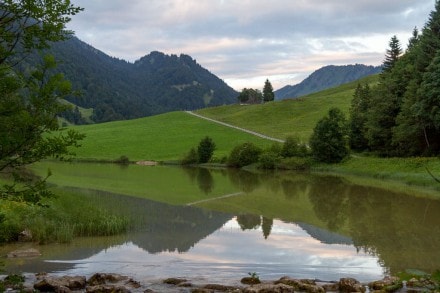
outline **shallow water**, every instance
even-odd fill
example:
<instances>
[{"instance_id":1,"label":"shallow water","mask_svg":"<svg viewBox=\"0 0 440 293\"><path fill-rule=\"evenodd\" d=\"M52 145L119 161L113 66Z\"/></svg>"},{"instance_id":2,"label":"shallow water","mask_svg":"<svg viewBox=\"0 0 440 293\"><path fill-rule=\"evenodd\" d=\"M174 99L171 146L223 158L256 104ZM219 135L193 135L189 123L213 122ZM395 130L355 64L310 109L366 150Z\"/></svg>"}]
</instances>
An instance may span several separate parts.
<instances>
[{"instance_id":1,"label":"shallow water","mask_svg":"<svg viewBox=\"0 0 440 293\"><path fill-rule=\"evenodd\" d=\"M113 237L79 238L69 244L53 244L36 247L42 252L42 257L31 259L10 259L5 261L7 272L45 272L74 275L90 275L97 272L110 272L133 276L140 280L157 280L169 277L185 277L192 280L232 283L254 271L263 279L275 279L285 275L300 278L316 278L322 280L337 280L342 277L353 277L363 281L379 279L386 274L408 269L415 269L431 272L438 268L440 240L440 201L377 188L357 185L338 177L287 173L261 174L220 170L214 171L194 169L186 172L176 168L157 167L137 168L129 167L126 172L135 172L138 179L145 171L143 185L148 178L156 178L153 173L159 171L164 180L181 176L163 187L161 192L156 186L151 194L147 188L144 195L126 196L98 190L99 184L85 191L72 184L76 191L88 195L92 203L113 207L122 213L129 214L136 224L130 233ZM33 246L30 244L16 244L0 247L0 254L5 255L12 250ZM156 201L170 201L165 197L173 191L186 193L173 204ZM112 166L107 166L101 177L110 176ZM82 166L74 165L67 172L75 173ZM127 188L126 194L135 193L125 186L117 188ZM181 186L173 185L177 180Z\"/></svg>"}]
</instances>

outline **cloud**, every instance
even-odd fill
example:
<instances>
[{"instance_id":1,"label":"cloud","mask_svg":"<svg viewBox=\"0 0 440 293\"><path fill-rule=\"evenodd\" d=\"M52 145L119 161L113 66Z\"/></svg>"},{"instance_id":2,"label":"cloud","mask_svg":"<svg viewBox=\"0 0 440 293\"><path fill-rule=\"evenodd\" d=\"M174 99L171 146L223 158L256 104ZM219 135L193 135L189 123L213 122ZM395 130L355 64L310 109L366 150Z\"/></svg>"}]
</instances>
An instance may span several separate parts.
<instances>
[{"instance_id":1,"label":"cloud","mask_svg":"<svg viewBox=\"0 0 440 293\"><path fill-rule=\"evenodd\" d=\"M356 0L331 0L327 1L315 0L276 0L272 1L256 0L152 0L148 1L134 0L127 1L117 0L76 0L75 4L85 8L85 11L74 17L68 28L74 30L79 38L110 55L128 60L133 61L155 50L175 54L185 53L196 59L200 64L238 89L245 87L262 87L260 80L275 78L273 83L281 86L286 83L293 84L323 65L363 63L380 65L389 40L396 33L404 45L415 26L422 27L434 6L434 0ZM298 79L289 81L287 77L294 77Z\"/></svg>"}]
</instances>

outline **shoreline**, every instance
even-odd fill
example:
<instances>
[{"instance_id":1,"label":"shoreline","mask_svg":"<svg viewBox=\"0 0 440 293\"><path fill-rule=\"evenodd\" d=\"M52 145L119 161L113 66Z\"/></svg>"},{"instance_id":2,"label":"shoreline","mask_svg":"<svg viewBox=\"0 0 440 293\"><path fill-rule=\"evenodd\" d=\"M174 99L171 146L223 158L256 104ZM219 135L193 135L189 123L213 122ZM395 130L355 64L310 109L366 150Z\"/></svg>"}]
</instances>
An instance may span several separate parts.
<instances>
[{"instance_id":1,"label":"shoreline","mask_svg":"<svg viewBox=\"0 0 440 293\"><path fill-rule=\"evenodd\" d=\"M17 275L0 276L0 289L9 292L32 292L36 290L43 292L196 292L294 292L320 293L331 292L437 292L440 288L440 283L429 275L407 276L407 281L397 277L388 276L380 280L369 282L360 282L353 278L342 278L337 281L326 281L311 279L298 279L286 276L275 280L260 280L257 275L251 274L247 277L235 280L229 284L221 284L183 278L170 278L155 280L139 280L123 275L104 273L96 273L89 277L81 276L63 276L42 273L38 274L25 274L21 280Z\"/></svg>"}]
</instances>

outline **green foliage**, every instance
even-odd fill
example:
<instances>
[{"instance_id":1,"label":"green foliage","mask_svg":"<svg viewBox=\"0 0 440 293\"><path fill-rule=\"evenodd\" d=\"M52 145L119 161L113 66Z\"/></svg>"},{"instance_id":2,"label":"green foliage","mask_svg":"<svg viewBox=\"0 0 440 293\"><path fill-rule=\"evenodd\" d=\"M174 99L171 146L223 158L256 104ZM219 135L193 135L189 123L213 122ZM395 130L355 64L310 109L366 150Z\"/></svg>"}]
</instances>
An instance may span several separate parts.
<instances>
[{"instance_id":1,"label":"green foliage","mask_svg":"<svg viewBox=\"0 0 440 293\"><path fill-rule=\"evenodd\" d=\"M280 160L280 157L278 153L270 151L266 151L262 153L261 154L258 161L259 165L259 168L264 169L276 169L277 166Z\"/></svg>"},{"instance_id":2,"label":"green foliage","mask_svg":"<svg viewBox=\"0 0 440 293\"><path fill-rule=\"evenodd\" d=\"M197 164L198 160L198 155L196 150L194 147L190 149L190 150L181 161L182 166L183 165L186 165Z\"/></svg>"},{"instance_id":3,"label":"green foliage","mask_svg":"<svg viewBox=\"0 0 440 293\"><path fill-rule=\"evenodd\" d=\"M55 42L67 39L72 32L64 29L66 25L71 19L69 18L84 9L75 6L68 1L64 0L45 0L41 1L9 0L5 0L0 3L0 65L7 63L14 66L22 60L20 55L29 53L36 49L48 48L51 42Z\"/></svg>"},{"instance_id":4,"label":"green foliage","mask_svg":"<svg viewBox=\"0 0 440 293\"><path fill-rule=\"evenodd\" d=\"M310 140L310 145L313 157L320 162L331 163L338 163L349 154L348 145L347 127L345 117L342 111L337 108L333 108L329 110L328 115L318 122L314 129L313 135Z\"/></svg>"},{"instance_id":5,"label":"green foliage","mask_svg":"<svg viewBox=\"0 0 440 293\"><path fill-rule=\"evenodd\" d=\"M247 142L242 144L235 147L234 148L229 155L227 165L233 167L238 167L238 168L242 167L258 162L259 156L262 152L261 148L258 147L252 143Z\"/></svg>"},{"instance_id":6,"label":"green foliage","mask_svg":"<svg viewBox=\"0 0 440 293\"><path fill-rule=\"evenodd\" d=\"M10 290L15 290L19 292L22 292L24 288L25 277L22 275L13 274L5 277L4 280L0 281L0 292L4 292L7 291L7 287Z\"/></svg>"},{"instance_id":7,"label":"green foliage","mask_svg":"<svg viewBox=\"0 0 440 293\"><path fill-rule=\"evenodd\" d=\"M237 97L240 103L249 104L260 104L263 100L263 94L258 90L250 88L249 89L245 88L240 92L240 93L238 97Z\"/></svg>"},{"instance_id":8,"label":"green foliage","mask_svg":"<svg viewBox=\"0 0 440 293\"><path fill-rule=\"evenodd\" d=\"M197 153L198 163L205 163L209 162L212 157L215 150L216 146L212 139L210 137L206 136L205 138L201 140L197 148Z\"/></svg>"},{"instance_id":9,"label":"green foliage","mask_svg":"<svg viewBox=\"0 0 440 293\"><path fill-rule=\"evenodd\" d=\"M439 108L440 98L439 92L440 44L440 4L437 0L435 9L430 15L430 19L424 27L421 34L415 29L409 42L409 46L404 55L400 56L401 49L397 38L393 37L390 42L390 46L384 64L384 71L381 75L381 79L377 88L373 90L370 106L367 115L366 132L369 148L380 155L393 156L439 155L440 151L440 112Z\"/></svg>"},{"instance_id":10,"label":"green foliage","mask_svg":"<svg viewBox=\"0 0 440 293\"><path fill-rule=\"evenodd\" d=\"M130 164L130 161L128 157L124 155L121 155L119 158L114 161L116 163L122 165L126 165Z\"/></svg>"},{"instance_id":11,"label":"green foliage","mask_svg":"<svg viewBox=\"0 0 440 293\"><path fill-rule=\"evenodd\" d=\"M370 88L368 84L363 85L359 83L356 89L351 103L349 125L350 141L350 145L351 149L360 151L368 149L368 142L366 134L367 128L366 124L368 119L368 111L371 104L371 93Z\"/></svg>"},{"instance_id":12,"label":"green foliage","mask_svg":"<svg viewBox=\"0 0 440 293\"><path fill-rule=\"evenodd\" d=\"M68 40L54 44L48 52L61 61L58 67L58 72L62 72L72 83L72 88L82 93L78 95L66 97L69 101L80 107L94 110L91 119L95 122L104 122L131 119L155 115L172 111L198 109L210 106L229 104L236 102L237 92L216 76L201 66L188 55L169 55L159 52L152 52L133 63L111 57L101 52L76 38L72 37ZM30 67L34 66L36 60L30 59L25 59ZM64 114L67 118L78 119L75 113Z\"/></svg>"},{"instance_id":13,"label":"green foliage","mask_svg":"<svg viewBox=\"0 0 440 293\"><path fill-rule=\"evenodd\" d=\"M274 100L275 96L272 85L269 81L270 80L266 79L263 89L263 101L265 102L269 102Z\"/></svg>"},{"instance_id":14,"label":"green foliage","mask_svg":"<svg viewBox=\"0 0 440 293\"><path fill-rule=\"evenodd\" d=\"M22 75L13 71L9 68L0 68L0 88L4 89L4 95L0 100L0 123L4 126L0 130L0 172L8 174L14 179L13 183L0 187L0 198L14 200L22 200L38 204L41 198L49 195L44 184L44 180L29 182L26 177L22 176L21 167L48 157L63 159L73 155L71 147L79 146L79 142L84 136L73 130L61 132L56 117L65 107L58 100L70 92L70 85L60 74L50 75L50 70L55 68L53 57L48 56L44 57L44 64L27 75Z\"/></svg>"},{"instance_id":15,"label":"green foliage","mask_svg":"<svg viewBox=\"0 0 440 293\"><path fill-rule=\"evenodd\" d=\"M29 202L38 205L44 197L51 196L42 179L30 181L23 174L22 167L37 161L50 157L61 159L72 155L71 147L76 147L83 136L72 130L61 133L56 116L67 108L59 102L66 96L72 93L71 86L62 74L57 74L53 71L56 65L54 57L50 55L44 56L41 61L32 67L21 70L18 66L25 56L34 50L48 48L50 43L66 39L72 33L65 30L66 23L70 21L70 16L74 15L83 9L74 6L68 1L23 1L7 0L0 3L0 89L2 95L0 99L0 165L0 172L9 176L10 182L0 188L0 199Z\"/></svg>"},{"instance_id":16,"label":"green foliage","mask_svg":"<svg viewBox=\"0 0 440 293\"><path fill-rule=\"evenodd\" d=\"M312 163L313 163L311 158L309 157L289 157L291 158L286 158L281 160L279 164L277 165L278 169L289 170L303 171L307 171L311 169Z\"/></svg>"},{"instance_id":17,"label":"green foliage","mask_svg":"<svg viewBox=\"0 0 440 293\"><path fill-rule=\"evenodd\" d=\"M304 144L300 142L299 138L292 136L288 136L283 144L281 151L281 156L285 158L298 156L296 157L303 157L308 155L308 150L307 145Z\"/></svg>"},{"instance_id":18,"label":"green foliage","mask_svg":"<svg viewBox=\"0 0 440 293\"><path fill-rule=\"evenodd\" d=\"M402 51L399 40L398 40L397 36L393 36L390 41L389 44L389 49L387 49L385 59L383 63L383 68L384 72L390 71L392 69L402 53Z\"/></svg>"}]
</instances>

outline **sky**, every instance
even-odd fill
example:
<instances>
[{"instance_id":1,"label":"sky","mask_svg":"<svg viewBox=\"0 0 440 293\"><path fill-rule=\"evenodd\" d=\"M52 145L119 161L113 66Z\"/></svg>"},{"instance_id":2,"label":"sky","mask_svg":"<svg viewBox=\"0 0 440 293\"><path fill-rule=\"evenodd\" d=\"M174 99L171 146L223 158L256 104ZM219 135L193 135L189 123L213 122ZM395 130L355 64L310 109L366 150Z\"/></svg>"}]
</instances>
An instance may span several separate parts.
<instances>
[{"instance_id":1,"label":"sky","mask_svg":"<svg viewBox=\"0 0 440 293\"><path fill-rule=\"evenodd\" d=\"M435 5L435 0L232 0L72 0L73 4L85 8L83 12L74 16L66 28L74 31L78 38L111 56L133 62L153 51L158 51L168 54L186 54L238 91L246 87L261 89L268 78L275 90L287 85L293 85L300 82L314 71L326 65L344 65L353 64L380 65L383 61L390 38L396 34L404 49L415 26L422 29Z\"/></svg>"}]
</instances>

